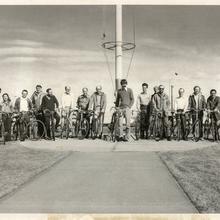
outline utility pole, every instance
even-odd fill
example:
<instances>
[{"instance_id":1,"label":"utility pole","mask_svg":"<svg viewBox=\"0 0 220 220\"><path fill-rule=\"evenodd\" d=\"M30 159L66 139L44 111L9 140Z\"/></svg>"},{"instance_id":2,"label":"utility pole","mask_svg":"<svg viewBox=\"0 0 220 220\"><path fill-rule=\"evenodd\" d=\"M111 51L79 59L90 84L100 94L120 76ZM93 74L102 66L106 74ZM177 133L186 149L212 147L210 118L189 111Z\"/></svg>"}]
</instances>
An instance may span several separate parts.
<instances>
[{"instance_id":1,"label":"utility pole","mask_svg":"<svg viewBox=\"0 0 220 220\"><path fill-rule=\"evenodd\" d=\"M122 77L122 69L123 71L122 62L122 5L116 5L116 21L115 28L116 26L115 35L116 46L115 53L115 83L116 93L120 87L120 81Z\"/></svg>"}]
</instances>

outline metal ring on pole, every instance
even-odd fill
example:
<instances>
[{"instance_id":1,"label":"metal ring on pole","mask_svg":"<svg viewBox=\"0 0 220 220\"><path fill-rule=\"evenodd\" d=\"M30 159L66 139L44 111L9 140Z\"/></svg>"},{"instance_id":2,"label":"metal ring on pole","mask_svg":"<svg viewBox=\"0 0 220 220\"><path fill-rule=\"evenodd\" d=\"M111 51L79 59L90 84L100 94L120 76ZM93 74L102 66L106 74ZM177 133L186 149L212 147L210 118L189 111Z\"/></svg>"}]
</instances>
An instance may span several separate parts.
<instances>
[{"instance_id":1,"label":"metal ring on pole","mask_svg":"<svg viewBox=\"0 0 220 220\"><path fill-rule=\"evenodd\" d=\"M136 47L135 43L129 42L120 42L114 41L110 41L108 42L104 42L102 45L103 48L105 49L112 50L116 50L114 49L118 46L116 45L120 45L121 46L123 51L126 51L134 49Z\"/></svg>"}]
</instances>

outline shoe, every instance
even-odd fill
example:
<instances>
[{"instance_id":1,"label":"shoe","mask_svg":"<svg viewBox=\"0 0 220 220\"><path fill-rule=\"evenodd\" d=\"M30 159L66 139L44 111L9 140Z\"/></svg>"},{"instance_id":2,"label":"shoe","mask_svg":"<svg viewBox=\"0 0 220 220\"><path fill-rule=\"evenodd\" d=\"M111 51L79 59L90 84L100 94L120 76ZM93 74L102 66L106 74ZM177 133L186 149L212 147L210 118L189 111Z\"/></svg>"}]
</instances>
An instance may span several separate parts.
<instances>
[{"instance_id":1,"label":"shoe","mask_svg":"<svg viewBox=\"0 0 220 220\"><path fill-rule=\"evenodd\" d=\"M128 142L129 140L126 138L123 139L124 142Z\"/></svg>"},{"instance_id":2,"label":"shoe","mask_svg":"<svg viewBox=\"0 0 220 220\"><path fill-rule=\"evenodd\" d=\"M157 137L155 139L157 142L161 140L159 139L161 138Z\"/></svg>"},{"instance_id":3,"label":"shoe","mask_svg":"<svg viewBox=\"0 0 220 220\"><path fill-rule=\"evenodd\" d=\"M123 137L119 137L119 142L125 141L124 140L124 138Z\"/></svg>"},{"instance_id":4,"label":"shoe","mask_svg":"<svg viewBox=\"0 0 220 220\"><path fill-rule=\"evenodd\" d=\"M171 136L167 137L167 141L171 141L171 137L169 137Z\"/></svg>"}]
</instances>

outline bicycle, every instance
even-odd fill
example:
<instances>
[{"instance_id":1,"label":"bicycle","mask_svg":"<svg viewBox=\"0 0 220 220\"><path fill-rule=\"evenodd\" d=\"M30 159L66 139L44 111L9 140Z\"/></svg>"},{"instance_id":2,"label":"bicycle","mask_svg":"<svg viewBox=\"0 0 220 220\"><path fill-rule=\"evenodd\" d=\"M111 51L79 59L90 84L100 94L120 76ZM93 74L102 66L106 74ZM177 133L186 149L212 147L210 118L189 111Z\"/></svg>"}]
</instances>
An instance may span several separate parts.
<instances>
[{"instance_id":1,"label":"bicycle","mask_svg":"<svg viewBox=\"0 0 220 220\"><path fill-rule=\"evenodd\" d=\"M47 118L49 116L50 123L48 128L46 128L47 132L49 130L49 138L47 133L46 131L46 138L49 139L51 138L54 142L55 140L55 126L54 119L55 121L54 117L55 111L52 111L48 109L45 109L44 112L44 116L45 114Z\"/></svg>"},{"instance_id":2,"label":"bicycle","mask_svg":"<svg viewBox=\"0 0 220 220\"><path fill-rule=\"evenodd\" d=\"M68 140L70 131L71 125L69 118L71 113L70 109L69 111L62 109L61 110L61 132L60 136L62 140L63 139L65 135L66 140L67 138Z\"/></svg>"},{"instance_id":3,"label":"bicycle","mask_svg":"<svg viewBox=\"0 0 220 220\"><path fill-rule=\"evenodd\" d=\"M193 135L193 139L196 143L197 142L200 140L201 136L202 123L199 119L199 112L203 111L204 110L190 109L192 110L185 112L188 113L189 113L189 117L187 117L186 122L186 138L188 138L188 136L191 132ZM191 123L192 117L193 116L195 116L195 121Z\"/></svg>"},{"instance_id":4,"label":"bicycle","mask_svg":"<svg viewBox=\"0 0 220 220\"><path fill-rule=\"evenodd\" d=\"M90 127L88 116L88 112L83 110L79 109L77 114L77 118L75 126L75 132L76 136L80 139L84 139L84 138L88 137L89 133Z\"/></svg>"},{"instance_id":5,"label":"bicycle","mask_svg":"<svg viewBox=\"0 0 220 220\"><path fill-rule=\"evenodd\" d=\"M101 112L97 114L95 111L90 111L91 117L91 135L92 139L96 139L96 137L97 139L99 132L100 134L99 129L101 129L100 139L102 136L102 131L103 127L100 126L103 125L104 117L104 113ZM102 116L103 114L103 118Z\"/></svg>"},{"instance_id":6,"label":"bicycle","mask_svg":"<svg viewBox=\"0 0 220 220\"><path fill-rule=\"evenodd\" d=\"M18 113L16 112L12 114L12 132L11 134L12 140L17 141L18 137L20 141L24 141L26 139L27 135L26 130L27 132L27 123L25 121L25 115L29 113L25 112L20 112Z\"/></svg>"},{"instance_id":7,"label":"bicycle","mask_svg":"<svg viewBox=\"0 0 220 220\"><path fill-rule=\"evenodd\" d=\"M207 112L207 117L204 123L204 138L208 140L210 135L211 134L213 138L213 141L218 141L219 139L219 134L218 129L219 129L216 123L214 116L215 111L214 110L210 110L208 111Z\"/></svg>"},{"instance_id":8,"label":"bicycle","mask_svg":"<svg viewBox=\"0 0 220 220\"><path fill-rule=\"evenodd\" d=\"M6 137L5 139L6 135L4 123L4 117L8 117L9 115L10 114L0 111L0 143L3 143L4 146L6 142Z\"/></svg>"},{"instance_id":9,"label":"bicycle","mask_svg":"<svg viewBox=\"0 0 220 220\"><path fill-rule=\"evenodd\" d=\"M114 142L117 140L118 140L119 128L119 120L121 116L122 118L122 112L121 114L120 108L116 107L112 107L111 110L111 112L114 108L114 111L112 115L111 122L108 127L110 131L110 140Z\"/></svg>"},{"instance_id":10,"label":"bicycle","mask_svg":"<svg viewBox=\"0 0 220 220\"><path fill-rule=\"evenodd\" d=\"M139 140L140 138L140 131L141 121L141 117L140 113L141 115L140 111L135 111L133 110L132 113L133 116L135 112L136 112L137 115L136 116L134 122L134 128L135 130L134 129L135 135L135 140Z\"/></svg>"},{"instance_id":11,"label":"bicycle","mask_svg":"<svg viewBox=\"0 0 220 220\"><path fill-rule=\"evenodd\" d=\"M27 125L26 127L27 131L26 129L27 136L30 140L34 141L35 140L39 140L43 138L44 137L45 137L46 132L46 128L43 122L39 120L37 120L35 115L37 114L33 111L31 111L29 112L30 116L30 121ZM39 126L40 127L42 128L42 132L40 134L39 130Z\"/></svg>"},{"instance_id":12,"label":"bicycle","mask_svg":"<svg viewBox=\"0 0 220 220\"><path fill-rule=\"evenodd\" d=\"M181 116L185 117L185 115L183 116L184 113L182 112L176 112L175 117L173 129L173 135L174 139L176 139L178 141L182 140L180 139L185 139L185 134L183 133L182 126Z\"/></svg>"},{"instance_id":13,"label":"bicycle","mask_svg":"<svg viewBox=\"0 0 220 220\"><path fill-rule=\"evenodd\" d=\"M162 117L163 112L161 111L156 111L152 116L152 120L150 124L149 133L149 137L153 136L153 140L154 138L156 141L160 141L158 140L163 139L164 133L164 128L163 124Z\"/></svg>"}]
</instances>

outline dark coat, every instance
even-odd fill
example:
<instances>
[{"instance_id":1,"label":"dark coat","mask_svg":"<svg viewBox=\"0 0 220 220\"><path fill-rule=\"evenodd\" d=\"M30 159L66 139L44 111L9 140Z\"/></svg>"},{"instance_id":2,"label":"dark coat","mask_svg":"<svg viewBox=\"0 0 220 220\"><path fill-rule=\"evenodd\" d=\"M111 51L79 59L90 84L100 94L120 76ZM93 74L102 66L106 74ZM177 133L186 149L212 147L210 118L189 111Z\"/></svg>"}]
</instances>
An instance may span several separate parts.
<instances>
[{"instance_id":1,"label":"dark coat","mask_svg":"<svg viewBox=\"0 0 220 220\"><path fill-rule=\"evenodd\" d=\"M204 110L206 107L206 101L204 95L200 94L197 95L199 95L198 102L198 110ZM196 109L196 104L195 95L193 94L189 96L188 103L188 108L189 110Z\"/></svg>"}]
</instances>

